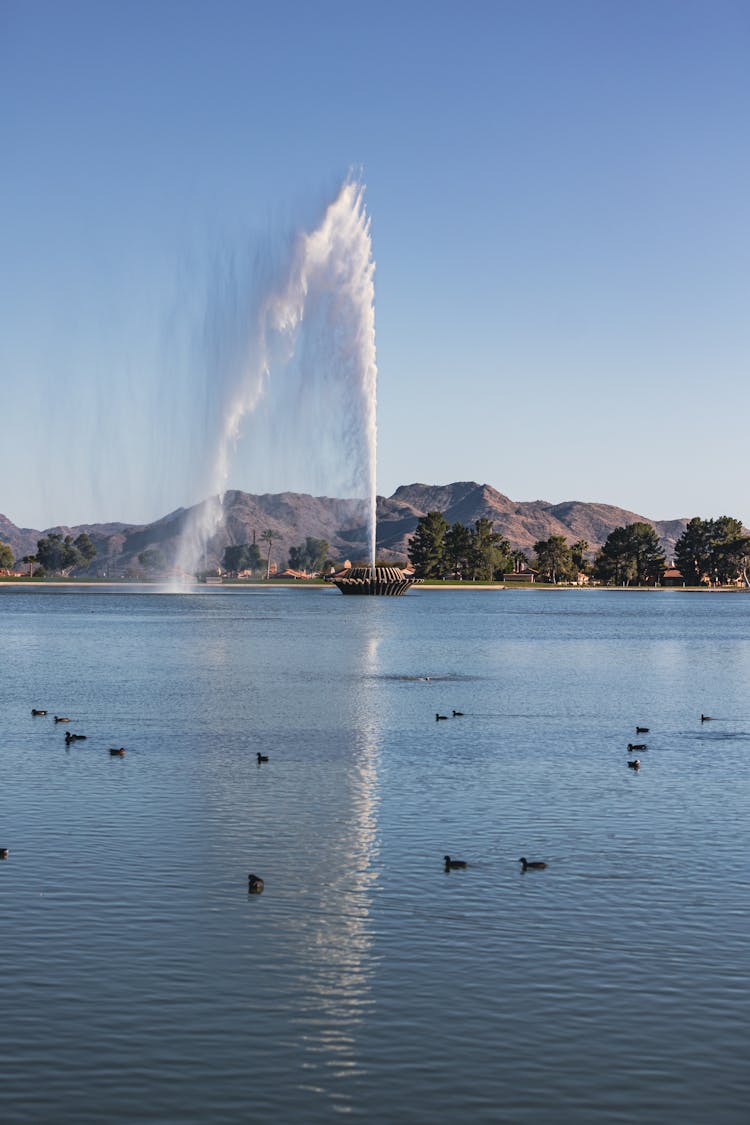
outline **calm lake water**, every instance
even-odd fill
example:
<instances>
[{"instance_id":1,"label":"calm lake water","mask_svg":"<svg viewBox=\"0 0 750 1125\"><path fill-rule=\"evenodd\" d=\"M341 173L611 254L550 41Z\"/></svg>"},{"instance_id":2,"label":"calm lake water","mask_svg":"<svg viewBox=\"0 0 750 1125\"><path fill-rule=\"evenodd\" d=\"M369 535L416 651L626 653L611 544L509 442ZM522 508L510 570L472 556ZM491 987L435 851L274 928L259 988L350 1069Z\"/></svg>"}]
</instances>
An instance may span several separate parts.
<instances>
[{"instance_id":1,"label":"calm lake water","mask_svg":"<svg viewBox=\"0 0 750 1125\"><path fill-rule=\"evenodd\" d=\"M0 845L11 850L0 866L2 1066L0 1117L4 1123L324 1123L341 1114L367 1122L430 1123L746 1123L750 1096L748 897L750 878L750 597L740 594L414 590L402 599L345 598L332 589L208 590L195 594L20 591L0 589ZM639 773L627 768L627 743L644 741ZM549 863L545 871L519 872L521 855ZM445 853L469 861L467 870L444 872ZM264 894L247 895L248 872L264 877ZM64 730L88 735L66 750Z\"/></svg>"}]
</instances>

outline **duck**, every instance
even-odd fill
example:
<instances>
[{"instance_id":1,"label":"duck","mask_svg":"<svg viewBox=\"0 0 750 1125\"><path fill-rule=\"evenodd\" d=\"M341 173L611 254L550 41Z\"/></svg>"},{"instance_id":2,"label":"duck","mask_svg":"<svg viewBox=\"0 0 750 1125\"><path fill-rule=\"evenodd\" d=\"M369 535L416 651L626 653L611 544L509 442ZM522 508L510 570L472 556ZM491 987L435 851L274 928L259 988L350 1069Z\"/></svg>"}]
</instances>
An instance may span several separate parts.
<instances>
[{"instance_id":1,"label":"duck","mask_svg":"<svg viewBox=\"0 0 750 1125\"><path fill-rule=\"evenodd\" d=\"M6 847L0 847L0 860L8 859L9 854L9 849Z\"/></svg>"},{"instance_id":2,"label":"duck","mask_svg":"<svg viewBox=\"0 0 750 1125\"><path fill-rule=\"evenodd\" d=\"M637 772L640 768L641 762L636 758L635 760L627 762L627 766Z\"/></svg>"},{"instance_id":3,"label":"duck","mask_svg":"<svg viewBox=\"0 0 750 1125\"><path fill-rule=\"evenodd\" d=\"M441 715L440 713L436 713L436 721L439 721L443 720L447 721L448 717L447 715Z\"/></svg>"},{"instance_id":4,"label":"duck","mask_svg":"<svg viewBox=\"0 0 750 1125\"><path fill-rule=\"evenodd\" d=\"M548 865L545 861L529 861L524 857L520 857L519 861L522 865L522 871L526 872L527 869L533 869L537 870L546 869Z\"/></svg>"},{"instance_id":5,"label":"duck","mask_svg":"<svg viewBox=\"0 0 750 1125\"><path fill-rule=\"evenodd\" d=\"M702 713L700 718L702 723L708 721L713 721L713 717L706 715ZM42 712L36 712L39 713L44 713Z\"/></svg>"},{"instance_id":6,"label":"duck","mask_svg":"<svg viewBox=\"0 0 750 1125\"><path fill-rule=\"evenodd\" d=\"M72 721L69 717L63 717L55 715L54 720L55 723L62 723L66 724Z\"/></svg>"},{"instance_id":7,"label":"duck","mask_svg":"<svg viewBox=\"0 0 750 1125\"><path fill-rule=\"evenodd\" d=\"M108 753L112 756L117 756L121 757L125 756L126 752L124 746L119 748L110 748Z\"/></svg>"},{"instance_id":8,"label":"duck","mask_svg":"<svg viewBox=\"0 0 750 1125\"><path fill-rule=\"evenodd\" d=\"M32 716L46 716L48 711L40 709L32 708L31 711Z\"/></svg>"},{"instance_id":9,"label":"duck","mask_svg":"<svg viewBox=\"0 0 750 1125\"><path fill-rule=\"evenodd\" d=\"M627 748L628 752L643 751L647 749L647 744L643 743L636 744L628 743Z\"/></svg>"},{"instance_id":10,"label":"duck","mask_svg":"<svg viewBox=\"0 0 750 1125\"><path fill-rule=\"evenodd\" d=\"M454 709L452 712L453 717L464 717L464 713L460 711Z\"/></svg>"},{"instance_id":11,"label":"duck","mask_svg":"<svg viewBox=\"0 0 750 1125\"><path fill-rule=\"evenodd\" d=\"M635 731L636 729L636 734L647 733L649 733L650 728L646 727L638 726L636 726Z\"/></svg>"},{"instance_id":12,"label":"duck","mask_svg":"<svg viewBox=\"0 0 750 1125\"><path fill-rule=\"evenodd\" d=\"M265 755L260 752L257 752L257 760L258 764L269 761L269 756Z\"/></svg>"},{"instance_id":13,"label":"duck","mask_svg":"<svg viewBox=\"0 0 750 1125\"><path fill-rule=\"evenodd\" d=\"M248 893L253 894L260 894L264 889L264 882L262 878L252 873L248 875Z\"/></svg>"},{"instance_id":14,"label":"duck","mask_svg":"<svg viewBox=\"0 0 750 1125\"><path fill-rule=\"evenodd\" d=\"M86 740L87 736L70 732L66 732L65 737L65 741L68 743L75 741Z\"/></svg>"},{"instance_id":15,"label":"duck","mask_svg":"<svg viewBox=\"0 0 750 1125\"><path fill-rule=\"evenodd\" d=\"M447 871L451 869L464 869L468 866L467 862L462 860L453 859L448 855L444 855L445 870Z\"/></svg>"}]
</instances>

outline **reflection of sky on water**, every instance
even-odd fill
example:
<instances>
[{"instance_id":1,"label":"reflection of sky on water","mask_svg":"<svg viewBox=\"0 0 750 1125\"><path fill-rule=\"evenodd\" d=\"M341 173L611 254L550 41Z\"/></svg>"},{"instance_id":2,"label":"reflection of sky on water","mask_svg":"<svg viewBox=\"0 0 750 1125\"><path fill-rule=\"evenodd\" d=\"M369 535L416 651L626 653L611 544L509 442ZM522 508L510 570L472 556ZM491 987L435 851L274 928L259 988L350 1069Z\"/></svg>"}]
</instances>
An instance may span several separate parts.
<instances>
[{"instance_id":1,"label":"reflection of sky on water","mask_svg":"<svg viewBox=\"0 0 750 1125\"><path fill-rule=\"evenodd\" d=\"M9 859L0 866L6 1027L3 1103L11 1112L90 1125L118 1119L319 1123L347 1110L373 1121L439 1122L554 1119L620 1119L626 1103L649 1125L692 1113L692 1120L744 1120L747 1092L745 1009L735 980L746 951L749 600L596 593L601 621L574 595L568 617L545 610L568 599L522 599L534 612L524 621L515 598L464 593L359 600L313 591L160 599L159 597L0 595L2 814ZM637 777L624 764L636 722L649 726L649 751ZM68 752L50 714L65 709L90 739ZM517 857L525 852L550 861L543 878L520 877ZM453 849L471 862L468 872L445 876L440 859ZM246 894L250 870L265 877L264 895ZM460 721L435 724L435 710L466 712ZM125 759L110 759L108 745L126 745ZM48 719L30 717L31 706L49 708Z\"/></svg>"}]
</instances>

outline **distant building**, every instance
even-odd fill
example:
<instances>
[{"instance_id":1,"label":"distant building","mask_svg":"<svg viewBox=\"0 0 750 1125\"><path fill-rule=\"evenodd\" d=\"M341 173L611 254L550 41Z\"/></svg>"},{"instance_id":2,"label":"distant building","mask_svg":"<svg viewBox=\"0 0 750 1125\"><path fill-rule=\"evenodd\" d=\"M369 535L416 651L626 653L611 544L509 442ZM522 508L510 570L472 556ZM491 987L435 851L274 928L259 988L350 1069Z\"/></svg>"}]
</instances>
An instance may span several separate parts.
<instances>
[{"instance_id":1,"label":"distant building","mask_svg":"<svg viewBox=\"0 0 750 1125\"><path fill-rule=\"evenodd\" d=\"M661 577L661 582L662 586L685 586L685 580L681 571L672 565L664 570Z\"/></svg>"},{"instance_id":2,"label":"distant building","mask_svg":"<svg viewBox=\"0 0 750 1125\"><path fill-rule=\"evenodd\" d=\"M502 579L504 583L534 583L538 578L538 571L526 566L512 572L504 573Z\"/></svg>"}]
</instances>

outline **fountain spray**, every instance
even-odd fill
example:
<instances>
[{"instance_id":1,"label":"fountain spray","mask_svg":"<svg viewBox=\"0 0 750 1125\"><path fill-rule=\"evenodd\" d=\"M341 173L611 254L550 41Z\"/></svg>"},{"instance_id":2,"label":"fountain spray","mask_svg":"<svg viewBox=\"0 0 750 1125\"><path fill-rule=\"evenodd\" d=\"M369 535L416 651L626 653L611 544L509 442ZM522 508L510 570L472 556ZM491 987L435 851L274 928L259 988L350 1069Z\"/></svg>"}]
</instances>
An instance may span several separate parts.
<instances>
[{"instance_id":1,"label":"fountain spray","mask_svg":"<svg viewBox=\"0 0 750 1125\"><path fill-rule=\"evenodd\" d=\"M176 566L185 573L193 573L224 518L222 502L236 448L247 422L252 422L264 403L264 428L275 435L274 448L282 447L278 455L286 463L295 448L317 480L348 490L365 504L369 557L374 566L376 533L377 379L374 310L374 269L370 227L361 180L349 175L315 229L296 235L282 251L277 247L256 256L250 269L239 269L235 261L222 263L216 272L207 304L204 337L209 398L205 422L213 455L204 489L211 498L191 510L182 534ZM267 432L261 446L271 449Z\"/></svg>"}]
</instances>

